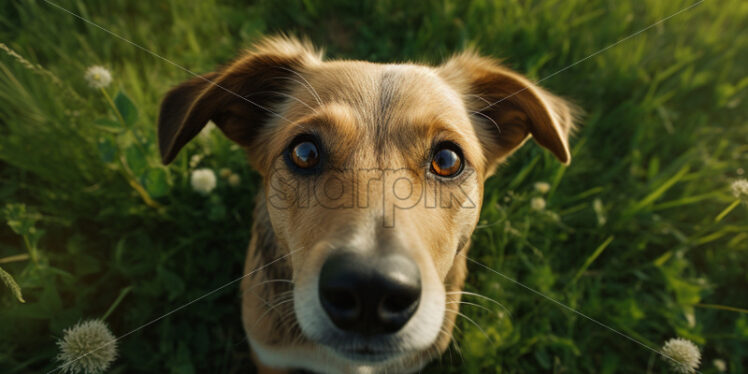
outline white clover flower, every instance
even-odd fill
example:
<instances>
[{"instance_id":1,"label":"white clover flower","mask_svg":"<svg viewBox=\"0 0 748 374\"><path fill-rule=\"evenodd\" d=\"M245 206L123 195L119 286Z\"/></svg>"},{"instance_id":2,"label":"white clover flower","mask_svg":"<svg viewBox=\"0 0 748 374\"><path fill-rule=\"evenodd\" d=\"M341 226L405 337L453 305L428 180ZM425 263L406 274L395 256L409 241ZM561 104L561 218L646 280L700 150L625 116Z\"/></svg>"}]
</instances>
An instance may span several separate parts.
<instances>
[{"instance_id":1,"label":"white clover flower","mask_svg":"<svg viewBox=\"0 0 748 374\"><path fill-rule=\"evenodd\" d=\"M209 120L204 127L200 132L198 135L199 138L204 139L209 139L211 134L216 127L217 127L215 123L211 120Z\"/></svg>"},{"instance_id":2,"label":"white clover flower","mask_svg":"<svg viewBox=\"0 0 748 374\"><path fill-rule=\"evenodd\" d=\"M748 201L748 180L744 179L740 179L735 181L731 184L731 189L734 196L739 199Z\"/></svg>"},{"instance_id":3,"label":"white clover flower","mask_svg":"<svg viewBox=\"0 0 748 374\"><path fill-rule=\"evenodd\" d=\"M201 194L206 195L210 193L216 186L216 178L215 174L212 169L206 168L203 168L192 171L191 176L191 183L193 190Z\"/></svg>"},{"instance_id":4,"label":"white clover flower","mask_svg":"<svg viewBox=\"0 0 748 374\"><path fill-rule=\"evenodd\" d=\"M239 186L239 185L241 182L241 178L238 174L232 173L228 178L228 182L230 186L235 187Z\"/></svg>"},{"instance_id":5,"label":"white clover flower","mask_svg":"<svg viewBox=\"0 0 748 374\"><path fill-rule=\"evenodd\" d=\"M725 361L721 359L714 359L713 362L714 367L720 372L724 372L727 370L727 366Z\"/></svg>"},{"instance_id":6,"label":"white clover flower","mask_svg":"<svg viewBox=\"0 0 748 374\"><path fill-rule=\"evenodd\" d=\"M546 182L536 182L534 185L535 190L541 193L541 194L545 194L549 192L551 185Z\"/></svg>"},{"instance_id":7,"label":"white clover flower","mask_svg":"<svg viewBox=\"0 0 748 374\"><path fill-rule=\"evenodd\" d=\"M60 368L64 373L79 374L100 374L107 370L117 356L117 346L115 337L104 322L98 319L94 319L77 324L70 328L64 330L64 337L56 343L61 350L56 359L61 362Z\"/></svg>"},{"instance_id":8,"label":"white clover flower","mask_svg":"<svg viewBox=\"0 0 748 374\"><path fill-rule=\"evenodd\" d=\"M223 168L219 170L219 176L224 179L225 179L229 178L232 174L232 171L228 168Z\"/></svg>"},{"instance_id":9,"label":"white clover flower","mask_svg":"<svg viewBox=\"0 0 748 374\"><path fill-rule=\"evenodd\" d=\"M84 76L88 83L91 88L98 89L105 88L111 83L112 79L111 73L106 68L96 65L98 66L92 66L87 69Z\"/></svg>"},{"instance_id":10,"label":"white clover flower","mask_svg":"<svg viewBox=\"0 0 748 374\"><path fill-rule=\"evenodd\" d=\"M694 373L699 366L701 358L700 352L697 346L692 342L686 339L678 338L674 338L667 341L660 351L665 357L664 359L668 361L675 372L686 374Z\"/></svg>"},{"instance_id":11,"label":"white clover flower","mask_svg":"<svg viewBox=\"0 0 748 374\"><path fill-rule=\"evenodd\" d=\"M530 205L533 210L541 210L545 209L546 205L546 200L541 197L535 197L531 199Z\"/></svg>"},{"instance_id":12,"label":"white clover flower","mask_svg":"<svg viewBox=\"0 0 748 374\"><path fill-rule=\"evenodd\" d=\"M191 168L194 168L199 165L203 158L203 155L201 154L196 154L192 155L189 161L189 164Z\"/></svg>"}]
</instances>

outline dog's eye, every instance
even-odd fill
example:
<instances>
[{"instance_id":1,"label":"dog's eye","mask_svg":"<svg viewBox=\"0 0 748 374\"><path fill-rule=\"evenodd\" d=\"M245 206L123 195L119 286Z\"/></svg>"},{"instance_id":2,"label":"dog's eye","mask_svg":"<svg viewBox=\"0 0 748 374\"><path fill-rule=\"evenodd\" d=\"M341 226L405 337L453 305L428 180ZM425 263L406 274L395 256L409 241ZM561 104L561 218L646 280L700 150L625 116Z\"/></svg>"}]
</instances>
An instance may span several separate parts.
<instances>
[{"instance_id":1,"label":"dog's eye","mask_svg":"<svg viewBox=\"0 0 748 374\"><path fill-rule=\"evenodd\" d=\"M451 143L443 143L438 146L433 156L431 163L431 172L442 177L451 177L455 176L461 172L463 164L461 155L458 148Z\"/></svg>"},{"instance_id":2,"label":"dog's eye","mask_svg":"<svg viewBox=\"0 0 748 374\"><path fill-rule=\"evenodd\" d=\"M312 140L301 140L292 145L290 152L290 157L293 163L300 168L305 169L312 168L318 164L320 156L317 145Z\"/></svg>"}]
</instances>

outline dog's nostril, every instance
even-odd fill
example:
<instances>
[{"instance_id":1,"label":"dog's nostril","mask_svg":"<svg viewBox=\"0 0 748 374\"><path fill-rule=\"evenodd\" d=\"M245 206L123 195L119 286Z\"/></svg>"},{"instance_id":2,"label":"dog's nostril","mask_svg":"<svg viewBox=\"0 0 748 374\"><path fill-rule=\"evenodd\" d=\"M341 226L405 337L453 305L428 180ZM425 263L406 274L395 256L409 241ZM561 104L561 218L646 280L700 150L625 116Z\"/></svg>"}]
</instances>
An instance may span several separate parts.
<instances>
[{"instance_id":1,"label":"dog's nostril","mask_svg":"<svg viewBox=\"0 0 748 374\"><path fill-rule=\"evenodd\" d=\"M392 295L385 297L382 303L382 307L386 312L395 313L401 312L406 310L414 306L414 303L418 300L417 296L402 294L397 295Z\"/></svg>"},{"instance_id":2,"label":"dog's nostril","mask_svg":"<svg viewBox=\"0 0 748 374\"><path fill-rule=\"evenodd\" d=\"M323 298L332 306L340 310L353 310L358 308L359 304L355 294L353 291L344 289L328 289L323 292Z\"/></svg>"},{"instance_id":3,"label":"dog's nostril","mask_svg":"<svg viewBox=\"0 0 748 374\"><path fill-rule=\"evenodd\" d=\"M419 278L414 278L407 282L398 282L392 283L384 294L377 309L378 319L382 331L391 333L400 330L414 314L419 304L421 291Z\"/></svg>"}]
</instances>

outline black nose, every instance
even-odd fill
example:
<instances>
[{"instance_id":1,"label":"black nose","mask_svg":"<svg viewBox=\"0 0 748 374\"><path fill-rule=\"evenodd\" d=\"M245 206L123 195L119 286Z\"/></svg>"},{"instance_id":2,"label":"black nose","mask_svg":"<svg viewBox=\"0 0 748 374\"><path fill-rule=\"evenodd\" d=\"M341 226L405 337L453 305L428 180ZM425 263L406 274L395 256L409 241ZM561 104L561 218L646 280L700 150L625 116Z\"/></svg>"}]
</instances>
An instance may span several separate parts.
<instances>
[{"instance_id":1,"label":"black nose","mask_svg":"<svg viewBox=\"0 0 748 374\"><path fill-rule=\"evenodd\" d=\"M319 293L322 306L335 325L343 330L369 335L395 332L401 329L413 315L418 307L421 291L420 273L416 264L408 257L398 254L378 255L372 258L366 257L350 252L339 252L330 256L322 267L319 283Z\"/></svg>"}]
</instances>

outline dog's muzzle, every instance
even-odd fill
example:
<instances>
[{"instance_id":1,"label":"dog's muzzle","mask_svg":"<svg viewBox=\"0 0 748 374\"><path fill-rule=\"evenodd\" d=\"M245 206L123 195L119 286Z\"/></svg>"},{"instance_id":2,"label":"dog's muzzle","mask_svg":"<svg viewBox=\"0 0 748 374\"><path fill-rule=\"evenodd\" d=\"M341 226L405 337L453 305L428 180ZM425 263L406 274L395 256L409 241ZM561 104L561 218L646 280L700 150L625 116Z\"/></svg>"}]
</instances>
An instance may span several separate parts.
<instances>
[{"instance_id":1,"label":"dog's muzzle","mask_svg":"<svg viewBox=\"0 0 748 374\"><path fill-rule=\"evenodd\" d=\"M319 296L321 304L332 322L343 331L369 336L373 335L394 333L400 330L416 312L421 296L421 279L417 264L407 256L395 253L366 256L348 251L338 251L330 256L322 267L319 280Z\"/></svg>"}]
</instances>

